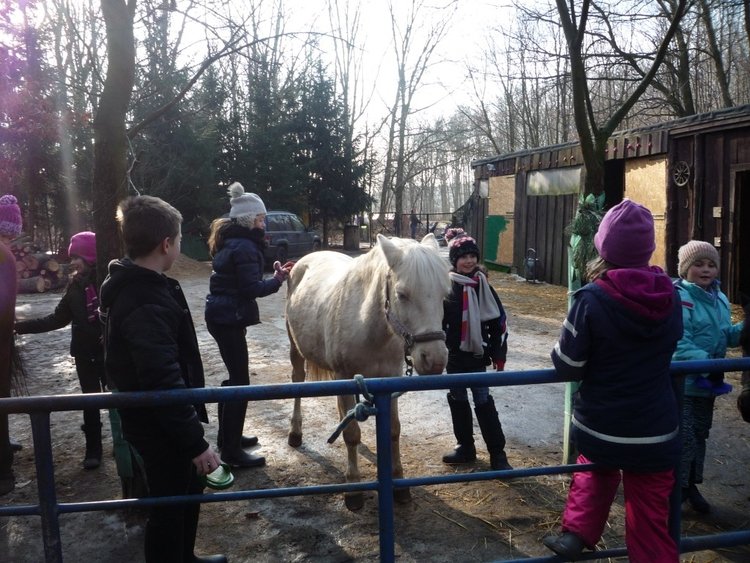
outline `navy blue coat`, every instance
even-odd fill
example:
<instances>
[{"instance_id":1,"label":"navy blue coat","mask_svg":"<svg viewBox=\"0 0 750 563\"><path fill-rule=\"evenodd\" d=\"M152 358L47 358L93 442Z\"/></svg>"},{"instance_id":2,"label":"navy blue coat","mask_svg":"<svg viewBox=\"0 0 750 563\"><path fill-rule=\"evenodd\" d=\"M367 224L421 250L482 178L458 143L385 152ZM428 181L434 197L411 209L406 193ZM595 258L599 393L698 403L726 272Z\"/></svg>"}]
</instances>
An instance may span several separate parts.
<instances>
[{"instance_id":1,"label":"navy blue coat","mask_svg":"<svg viewBox=\"0 0 750 563\"><path fill-rule=\"evenodd\" d=\"M213 269L210 279L210 292L206 299L205 318L206 322L220 325L239 326L244 327L260 323L259 311L256 299L278 292L282 282L273 277L263 280L264 262L263 252L264 234L263 229L251 229L232 223L223 228L223 244L214 257L212 263Z\"/></svg>"},{"instance_id":2,"label":"navy blue coat","mask_svg":"<svg viewBox=\"0 0 750 563\"><path fill-rule=\"evenodd\" d=\"M630 270L611 270L601 279L587 285L575 293L574 300L563 327L559 341L552 353L552 360L559 375L581 381L575 397L573 421L574 435L579 451L592 461L635 472L664 471L674 467L680 448L678 407L672 379L669 373L671 357L683 331L680 302L669 278L658 268Z\"/></svg>"}]
</instances>

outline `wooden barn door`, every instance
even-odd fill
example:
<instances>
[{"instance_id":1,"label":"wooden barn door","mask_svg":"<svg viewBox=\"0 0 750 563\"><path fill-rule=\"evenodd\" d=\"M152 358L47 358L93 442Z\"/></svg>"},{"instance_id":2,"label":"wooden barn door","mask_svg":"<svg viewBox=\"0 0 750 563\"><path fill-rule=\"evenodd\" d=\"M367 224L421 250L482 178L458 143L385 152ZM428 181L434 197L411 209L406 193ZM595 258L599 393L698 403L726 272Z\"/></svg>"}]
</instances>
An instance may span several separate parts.
<instances>
[{"instance_id":1,"label":"wooden barn door","mask_svg":"<svg viewBox=\"0 0 750 563\"><path fill-rule=\"evenodd\" d=\"M726 246L728 250L724 266L727 271L723 278L724 290L732 302L741 303L741 293L750 298L750 237L746 236L749 228L745 227L745 234L744 238L739 225L750 225L750 168L745 170L733 170L730 176L732 181L727 222L728 241Z\"/></svg>"}]
</instances>

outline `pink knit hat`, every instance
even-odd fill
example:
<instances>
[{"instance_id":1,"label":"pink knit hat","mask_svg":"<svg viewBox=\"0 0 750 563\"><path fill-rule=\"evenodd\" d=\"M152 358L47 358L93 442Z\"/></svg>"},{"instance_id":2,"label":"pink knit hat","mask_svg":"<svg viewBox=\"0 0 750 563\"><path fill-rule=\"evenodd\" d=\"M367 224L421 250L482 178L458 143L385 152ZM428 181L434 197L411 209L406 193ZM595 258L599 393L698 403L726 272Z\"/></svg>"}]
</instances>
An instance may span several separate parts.
<instances>
[{"instance_id":1,"label":"pink knit hat","mask_svg":"<svg viewBox=\"0 0 750 563\"><path fill-rule=\"evenodd\" d=\"M71 237L70 244L68 251L68 256L79 256L86 262L90 264L96 264L96 242L95 233L89 231L85 231L76 234Z\"/></svg>"},{"instance_id":2,"label":"pink knit hat","mask_svg":"<svg viewBox=\"0 0 750 563\"><path fill-rule=\"evenodd\" d=\"M628 199L625 199L606 213L600 224L594 239L595 246L601 257L609 263L622 268L638 268L647 266L655 248L655 234L652 214L647 208Z\"/></svg>"},{"instance_id":3,"label":"pink knit hat","mask_svg":"<svg viewBox=\"0 0 750 563\"><path fill-rule=\"evenodd\" d=\"M15 238L19 236L22 230L22 218L20 209L17 203L17 199L12 195L8 194L0 197L0 235L6 236L11 238Z\"/></svg>"}]
</instances>

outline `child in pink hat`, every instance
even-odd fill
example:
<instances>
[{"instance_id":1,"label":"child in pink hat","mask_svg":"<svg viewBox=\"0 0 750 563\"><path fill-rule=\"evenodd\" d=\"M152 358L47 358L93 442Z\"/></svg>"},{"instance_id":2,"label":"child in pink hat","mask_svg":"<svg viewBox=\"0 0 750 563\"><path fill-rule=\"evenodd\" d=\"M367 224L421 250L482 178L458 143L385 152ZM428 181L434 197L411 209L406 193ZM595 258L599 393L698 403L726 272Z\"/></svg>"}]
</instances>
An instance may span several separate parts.
<instances>
[{"instance_id":1,"label":"child in pink hat","mask_svg":"<svg viewBox=\"0 0 750 563\"><path fill-rule=\"evenodd\" d=\"M96 279L96 237L93 232L86 231L75 234L71 237L69 249L70 262L75 272L54 312L42 318L17 321L15 327L17 334L43 333L72 325L71 336L70 353L74 358L78 377L83 393L95 393L102 392L105 386L101 325L98 314L99 300ZM102 455L101 430L102 426L99 409L86 409L83 413L84 422L82 427L86 440L86 448L83 464L84 469L94 469L100 466Z\"/></svg>"},{"instance_id":2,"label":"child in pink hat","mask_svg":"<svg viewBox=\"0 0 750 563\"><path fill-rule=\"evenodd\" d=\"M668 529L669 497L674 485L680 446L680 422L677 400L669 370L672 355L683 332L680 301L669 277L661 268L648 265L655 243L653 216L648 209L626 198L607 212L593 241L600 256L589 264L587 275L589 283L575 293L558 342L550 355L560 379L581 381L575 397L572 420L573 434L579 454L578 464L597 463L598 469L574 473L561 523L561 533L545 537L544 544L566 560L576 560L585 548L594 549L602 536L619 484L623 484L626 512L625 536L629 560L678 563L678 548Z\"/></svg>"}]
</instances>

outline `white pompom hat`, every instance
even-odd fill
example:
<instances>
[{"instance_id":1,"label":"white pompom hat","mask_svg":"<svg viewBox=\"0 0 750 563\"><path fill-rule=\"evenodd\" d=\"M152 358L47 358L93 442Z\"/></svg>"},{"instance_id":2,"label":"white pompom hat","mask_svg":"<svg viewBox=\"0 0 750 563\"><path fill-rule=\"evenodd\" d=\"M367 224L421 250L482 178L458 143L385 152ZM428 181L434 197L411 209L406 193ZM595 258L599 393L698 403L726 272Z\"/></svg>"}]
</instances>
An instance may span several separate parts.
<instances>
[{"instance_id":1,"label":"white pompom hat","mask_svg":"<svg viewBox=\"0 0 750 563\"><path fill-rule=\"evenodd\" d=\"M257 195L253 193L246 193L243 186L239 182L235 182L229 186L228 192L230 197L231 207L229 217L238 221L239 223L247 226L252 224L258 214L267 214L265 206L261 198Z\"/></svg>"}]
</instances>

